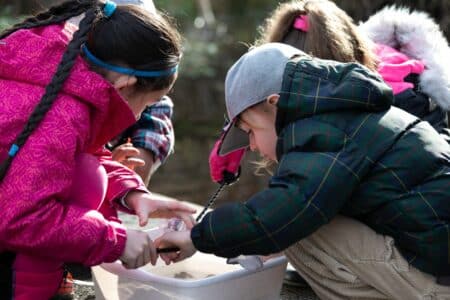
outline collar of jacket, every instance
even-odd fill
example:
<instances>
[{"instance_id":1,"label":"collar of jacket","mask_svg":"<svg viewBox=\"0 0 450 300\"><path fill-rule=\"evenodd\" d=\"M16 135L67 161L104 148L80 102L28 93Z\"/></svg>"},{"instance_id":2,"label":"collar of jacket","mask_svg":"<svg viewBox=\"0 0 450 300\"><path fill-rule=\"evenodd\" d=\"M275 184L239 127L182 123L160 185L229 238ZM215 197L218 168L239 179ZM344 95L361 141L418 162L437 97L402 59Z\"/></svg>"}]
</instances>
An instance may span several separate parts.
<instances>
[{"instance_id":1,"label":"collar of jacket","mask_svg":"<svg viewBox=\"0 0 450 300\"><path fill-rule=\"evenodd\" d=\"M393 99L392 91L377 74L356 63L342 63L303 56L299 56L291 59L287 64L285 69L280 97L277 106L276 129L278 136L285 126L297 120L311 117L315 115L343 111L352 111L378 112L390 109Z\"/></svg>"}]
</instances>

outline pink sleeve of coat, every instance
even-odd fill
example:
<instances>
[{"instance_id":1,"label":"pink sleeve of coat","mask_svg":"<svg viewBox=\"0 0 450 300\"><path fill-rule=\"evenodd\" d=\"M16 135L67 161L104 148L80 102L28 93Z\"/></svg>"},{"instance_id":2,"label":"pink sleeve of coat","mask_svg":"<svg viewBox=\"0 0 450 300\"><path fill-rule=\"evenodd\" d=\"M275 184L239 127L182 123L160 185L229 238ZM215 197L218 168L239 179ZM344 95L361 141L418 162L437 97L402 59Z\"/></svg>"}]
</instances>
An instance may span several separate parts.
<instances>
[{"instance_id":1,"label":"pink sleeve of coat","mask_svg":"<svg viewBox=\"0 0 450 300\"><path fill-rule=\"evenodd\" d=\"M89 131L89 115L85 106L71 104L70 99L61 99L58 105L48 112L44 120L28 139L13 160L6 176L0 184L0 207L2 207L2 216L0 220L0 251L6 250L50 258L63 262L80 262L86 265L93 265L117 260L124 251L126 239L126 230L120 223L107 220L97 211L69 204L67 200L72 183L75 155L84 149ZM119 191L118 185L114 185L115 189L110 192ZM67 106L62 110L61 105Z\"/></svg>"},{"instance_id":2,"label":"pink sleeve of coat","mask_svg":"<svg viewBox=\"0 0 450 300\"><path fill-rule=\"evenodd\" d=\"M143 192L147 192L145 185L139 175L138 176L135 172L116 161L112 160L111 152L105 148L104 148L96 152L96 154L107 173L108 179L108 186L106 196L106 201L110 202L111 206L117 206L113 201L117 200L126 193L131 190L138 190ZM125 209L122 207L118 207L122 210ZM124 210L127 212L132 213L131 211Z\"/></svg>"}]
</instances>

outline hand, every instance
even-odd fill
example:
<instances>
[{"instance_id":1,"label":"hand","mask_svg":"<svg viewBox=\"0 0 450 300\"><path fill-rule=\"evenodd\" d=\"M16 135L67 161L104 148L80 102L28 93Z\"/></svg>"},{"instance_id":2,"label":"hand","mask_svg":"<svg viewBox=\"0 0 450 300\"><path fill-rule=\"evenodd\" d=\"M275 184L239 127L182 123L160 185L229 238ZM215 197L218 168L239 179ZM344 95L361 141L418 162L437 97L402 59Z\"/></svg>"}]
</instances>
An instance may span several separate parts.
<instances>
[{"instance_id":1,"label":"hand","mask_svg":"<svg viewBox=\"0 0 450 300\"><path fill-rule=\"evenodd\" d=\"M120 258L125 268L134 269L145 265L150 262L153 265L155 265L158 257L155 246L147 233L137 230L127 229L127 236L125 248L123 253Z\"/></svg>"},{"instance_id":2,"label":"hand","mask_svg":"<svg viewBox=\"0 0 450 300\"><path fill-rule=\"evenodd\" d=\"M134 168L144 166L146 162L142 159L138 157L140 153L140 151L136 148L129 142L126 143L121 145L116 148L112 151L112 159L117 161L129 168L133 170Z\"/></svg>"},{"instance_id":3,"label":"hand","mask_svg":"<svg viewBox=\"0 0 450 300\"><path fill-rule=\"evenodd\" d=\"M148 224L148 218L170 218L177 217L183 220L189 230L195 225L195 221L192 215L197 211L188 205L181 202L175 199L166 197L161 195L146 193L139 191L130 191L125 200L128 205L136 214L139 220L140 227Z\"/></svg>"},{"instance_id":4,"label":"hand","mask_svg":"<svg viewBox=\"0 0 450 300\"><path fill-rule=\"evenodd\" d=\"M209 159L209 163L211 179L215 182L220 183L226 180L223 173L227 172L233 175L238 177L239 169L241 161L245 153L246 149L239 149L224 155L223 156L219 155L219 151L222 141L222 136L215 144L210 154Z\"/></svg>"},{"instance_id":5,"label":"hand","mask_svg":"<svg viewBox=\"0 0 450 300\"><path fill-rule=\"evenodd\" d=\"M192 242L190 235L190 230L185 231L178 231L168 232L154 242L158 248L177 247L181 250L178 252L160 254L160 256L168 266L172 262L178 262L192 256L197 251Z\"/></svg>"}]
</instances>

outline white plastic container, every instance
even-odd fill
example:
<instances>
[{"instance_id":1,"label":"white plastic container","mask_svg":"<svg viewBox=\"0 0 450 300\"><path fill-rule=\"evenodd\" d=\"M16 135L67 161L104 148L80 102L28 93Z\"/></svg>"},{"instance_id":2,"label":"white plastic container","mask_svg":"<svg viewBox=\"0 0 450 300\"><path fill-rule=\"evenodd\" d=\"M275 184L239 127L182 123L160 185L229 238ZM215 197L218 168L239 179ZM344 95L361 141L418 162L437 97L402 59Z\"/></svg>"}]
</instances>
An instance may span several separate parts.
<instances>
[{"instance_id":1,"label":"white plastic container","mask_svg":"<svg viewBox=\"0 0 450 300\"><path fill-rule=\"evenodd\" d=\"M245 270L239 265L227 265L225 259L197 252L193 257L179 263L168 266L161 262L155 266L149 265L136 270L127 270L119 263L104 264L98 267L93 268L93 275L96 292L96 299L118 300L169 299L198 300L208 299L221 300L270 300L279 299L283 278L287 263L285 257L279 257L268 260L261 269L254 271Z\"/></svg>"}]
</instances>

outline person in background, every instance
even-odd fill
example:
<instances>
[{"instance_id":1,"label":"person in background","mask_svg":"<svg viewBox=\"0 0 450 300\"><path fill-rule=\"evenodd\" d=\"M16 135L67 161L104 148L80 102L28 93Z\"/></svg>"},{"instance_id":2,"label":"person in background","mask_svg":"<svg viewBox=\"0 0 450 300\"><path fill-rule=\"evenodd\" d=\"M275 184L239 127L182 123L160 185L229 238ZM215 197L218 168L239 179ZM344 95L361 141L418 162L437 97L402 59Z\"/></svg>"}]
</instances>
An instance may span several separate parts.
<instances>
[{"instance_id":1,"label":"person in background","mask_svg":"<svg viewBox=\"0 0 450 300\"><path fill-rule=\"evenodd\" d=\"M160 101L145 108L138 121L132 126L108 143L108 148L111 149L113 159L118 161L136 172L144 181L147 186L153 173L165 162L169 155L173 152L175 140L174 132L171 119L173 114L173 105L172 101L169 97L165 96Z\"/></svg>"},{"instance_id":2,"label":"person in background","mask_svg":"<svg viewBox=\"0 0 450 300\"><path fill-rule=\"evenodd\" d=\"M343 62L357 62L372 70L377 71L394 92L394 105L428 122L440 133L448 134L448 124L447 113L450 109L450 71L446 67L450 62L450 50L448 43L438 25L424 12L411 11L406 8L386 7L358 27L354 23L350 16L333 2L328 0L294 0L280 4L269 16L261 28L257 45L274 42L284 43L295 47L315 57Z\"/></svg>"}]
</instances>

